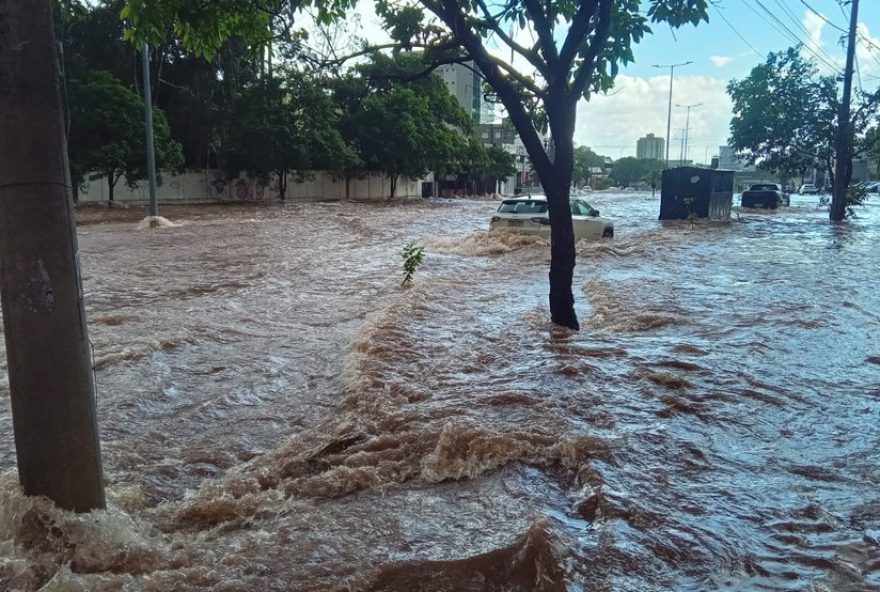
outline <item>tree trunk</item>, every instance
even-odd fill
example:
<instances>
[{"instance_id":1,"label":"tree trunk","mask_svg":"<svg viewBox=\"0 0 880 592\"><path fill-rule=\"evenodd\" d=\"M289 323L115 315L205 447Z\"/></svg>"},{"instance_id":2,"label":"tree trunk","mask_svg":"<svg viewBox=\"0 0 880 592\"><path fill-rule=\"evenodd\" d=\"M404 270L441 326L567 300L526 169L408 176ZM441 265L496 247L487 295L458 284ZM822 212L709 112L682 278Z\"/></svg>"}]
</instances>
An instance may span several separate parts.
<instances>
[{"instance_id":1,"label":"tree trunk","mask_svg":"<svg viewBox=\"0 0 880 592\"><path fill-rule=\"evenodd\" d=\"M279 198L282 202L286 200L287 178L287 171L282 171L278 173L278 180Z\"/></svg>"},{"instance_id":2,"label":"tree trunk","mask_svg":"<svg viewBox=\"0 0 880 592\"><path fill-rule=\"evenodd\" d=\"M396 194L397 183L398 181L399 175L389 175L390 183L390 198L394 198Z\"/></svg>"},{"instance_id":3,"label":"tree trunk","mask_svg":"<svg viewBox=\"0 0 880 592\"><path fill-rule=\"evenodd\" d=\"M49 0L0 0L0 227L0 285L19 479L26 495L45 495L62 508L85 512L105 505L90 348L85 320L61 100L56 49Z\"/></svg>"},{"instance_id":4,"label":"tree trunk","mask_svg":"<svg viewBox=\"0 0 880 592\"><path fill-rule=\"evenodd\" d=\"M576 257L574 234L569 199L574 160L573 134L575 122L575 112L576 102L570 104L548 105L548 117L553 135L552 163L549 170L536 170L542 182L548 202L551 227L551 263L549 276L550 288L549 300L552 323L576 330L580 328L575 310L572 286Z\"/></svg>"},{"instance_id":5,"label":"tree trunk","mask_svg":"<svg viewBox=\"0 0 880 592\"><path fill-rule=\"evenodd\" d=\"M346 175L345 178L345 195L347 200L350 199L350 191L351 175Z\"/></svg>"},{"instance_id":6,"label":"tree trunk","mask_svg":"<svg viewBox=\"0 0 880 592\"><path fill-rule=\"evenodd\" d=\"M116 182L113 171L108 171L107 175L108 187L108 206L112 207L114 203L114 191Z\"/></svg>"}]
</instances>

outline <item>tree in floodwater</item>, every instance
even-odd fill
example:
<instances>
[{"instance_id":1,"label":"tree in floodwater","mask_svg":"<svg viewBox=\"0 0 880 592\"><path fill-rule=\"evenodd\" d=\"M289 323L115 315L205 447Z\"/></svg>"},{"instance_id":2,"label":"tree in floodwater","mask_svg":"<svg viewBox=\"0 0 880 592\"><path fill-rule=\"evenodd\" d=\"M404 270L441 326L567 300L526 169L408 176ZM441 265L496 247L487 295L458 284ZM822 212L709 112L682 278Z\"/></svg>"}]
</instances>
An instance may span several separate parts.
<instances>
[{"instance_id":1,"label":"tree in floodwater","mask_svg":"<svg viewBox=\"0 0 880 592\"><path fill-rule=\"evenodd\" d=\"M132 186L147 177L144 120L144 106L141 98L108 72L90 71L68 82L70 125L68 147L71 174L75 187L82 185L89 174L98 173L104 176L108 184L108 199L111 205L114 199L114 187L124 174L127 185ZM155 107L153 112L157 166L166 170L178 167L184 161L180 145L171 138L168 124L162 111Z\"/></svg>"},{"instance_id":2,"label":"tree in floodwater","mask_svg":"<svg viewBox=\"0 0 880 592\"><path fill-rule=\"evenodd\" d=\"M552 322L578 330L572 287L575 258L574 238L569 201L574 159L573 138L578 101L611 88L620 66L633 60L632 46L650 31L649 22L662 22L675 27L707 20L708 0L561 0L543 3L533 0L514 0L498 5L479 0L423 0L393 4L385 0L376 0L377 11L386 19L386 29L394 36L399 48L422 48L431 64L473 61L509 115L543 184L548 198L551 224L550 309ZM156 2L129 0L123 15L143 37L158 36L170 25L196 51L210 53L220 46L223 38L237 31L246 35L260 29L252 26L262 13L286 14L285 10L310 4L317 7L319 20L327 21L344 16L354 0L316 0L306 3L267 0L259 4L251 0L228 0L218 6L171 0ZM523 69L501 57L497 45L505 45L529 69ZM517 41L519 31L536 35L534 44L526 47ZM549 129L553 141L546 147L542 135ZM426 23L423 8L431 12L437 19Z\"/></svg>"},{"instance_id":3,"label":"tree in floodwater","mask_svg":"<svg viewBox=\"0 0 880 592\"><path fill-rule=\"evenodd\" d=\"M411 46L425 45L427 56L436 62L472 60L477 66L499 102L504 106L523 143L548 199L551 230L551 250L549 303L552 322L573 329L579 329L572 289L575 255L574 236L569 201L574 162L573 138L577 105L580 100L611 88L620 66L633 60L632 46L650 31L649 21L668 23L672 28L707 20L707 0L649 0L645 8L639 0L564 0L542 3L535 0L515 0L497 5L478 0L421 0L417 2L394 4L380 0L376 9L385 19L389 31L405 16L411 21L415 5L429 10L443 26L439 27L433 21L420 27L400 27L408 33L395 39L398 43ZM535 41L529 47L518 42L518 31L533 33ZM509 53L527 66L523 68L499 56ZM551 140L546 146L542 136L549 130ZM505 45L509 51L496 51L497 45Z\"/></svg>"},{"instance_id":4,"label":"tree in floodwater","mask_svg":"<svg viewBox=\"0 0 880 592\"><path fill-rule=\"evenodd\" d=\"M746 78L729 82L728 91L733 103L730 144L745 161L763 170L773 170L788 178L794 176L803 179L808 172L817 169L823 170L833 184L838 115L840 106L838 80L832 76L821 76L815 62L804 57L797 46L781 52L769 54L765 62L755 67ZM880 88L872 93L857 92L850 125L855 130L855 148L851 155L856 158L866 153L870 145L866 140L866 133L871 123L876 122L880 108Z\"/></svg>"}]
</instances>

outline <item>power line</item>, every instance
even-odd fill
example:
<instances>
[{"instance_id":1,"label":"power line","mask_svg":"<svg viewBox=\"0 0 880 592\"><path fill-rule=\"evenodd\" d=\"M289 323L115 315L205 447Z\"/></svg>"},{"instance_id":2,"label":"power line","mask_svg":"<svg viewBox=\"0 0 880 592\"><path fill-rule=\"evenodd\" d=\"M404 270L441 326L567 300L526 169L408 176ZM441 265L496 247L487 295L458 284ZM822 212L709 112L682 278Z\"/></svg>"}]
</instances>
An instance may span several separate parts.
<instances>
[{"instance_id":1,"label":"power line","mask_svg":"<svg viewBox=\"0 0 880 592\"><path fill-rule=\"evenodd\" d=\"M843 33L847 33L847 30L835 24L822 14L820 13L807 3L806 0L799 0L808 10L821 19L827 24L833 28Z\"/></svg>"},{"instance_id":2,"label":"power line","mask_svg":"<svg viewBox=\"0 0 880 592\"><path fill-rule=\"evenodd\" d=\"M764 59L765 54L756 49L733 25L727 18L724 14L722 9L718 8L718 5L712 4L712 5L717 13L721 18L736 35L754 52L760 57Z\"/></svg>"},{"instance_id":3,"label":"power line","mask_svg":"<svg viewBox=\"0 0 880 592\"><path fill-rule=\"evenodd\" d=\"M763 15L750 3L746 0L746 6L750 8L757 16L766 22L778 32L796 44L801 45L819 61L831 70L839 70L840 66L831 62L820 55L811 47L803 42L798 35L793 32L760 0L751 0L757 6L763 10L767 16ZM767 19L768 15L774 23Z\"/></svg>"},{"instance_id":4,"label":"power line","mask_svg":"<svg viewBox=\"0 0 880 592\"><path fill-rule=\"evenodd\" d=\"M776 3L780 8L784 14L788 17L790 21L794 23L796 28L803 32L807 39L811 38L812 34L787 4L781 0L775 0ZM812 48L822 54L822 56L831 62L836 64L835 59L824 50L821 46L817 45L816 47Z\"/></svg>"},{"instance_id":5,"label":"power line","mask_svg":"<svg viewBox=\"0 0 880 592\"><path fill-rule=\"evenodd\" d=\"M808 10L821 19L828 25L839 32L848 33L848 31L844 28L839 26L831 21L824 15L819 12L804 0L799 0ZM874 49L880 51L880 47L876 44L867 36L858 31L857 33L858 37L869 47ZM844 17L848 19L848 16L842 6L840 5ZM880 59L872 53L872 57L880 63Z\"/></svg>"}]
</instances>

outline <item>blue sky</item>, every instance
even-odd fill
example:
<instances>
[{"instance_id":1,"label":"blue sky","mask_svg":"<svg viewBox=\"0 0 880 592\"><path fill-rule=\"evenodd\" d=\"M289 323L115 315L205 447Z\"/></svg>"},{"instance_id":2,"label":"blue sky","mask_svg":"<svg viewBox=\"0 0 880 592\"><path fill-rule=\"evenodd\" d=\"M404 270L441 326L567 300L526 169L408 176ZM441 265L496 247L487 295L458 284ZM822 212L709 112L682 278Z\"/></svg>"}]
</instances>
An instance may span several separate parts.
<instances>
[{"instance_id":1,"label":"blue sky","mask_svg":"<svg viewBox=\"0 0 880 592\"><path fill-rule=\"evenodd\" d=\"M669 80L668 71L655 68L651 65L693 61L693 64L675 70L670 158L680 157L682 131L688 123L688 156L698 162L712 157L727 140L731 113L730 103L725 90L730 80L743 78L771 51L780 51L800 41L808 47L803 51L807 57L819 56L824 62L819 65L825 72L843 68L844 50L840 43L843 33L835 28L847 29L850 10L842 11L836 0L779 0L721 0L710 6L710 22L671 31L668 26L654 25L654 34L646 37L635 49L635 62L623 70L612 96L596 97L580 106L575 140L613 158L634 154L637 138L650 132L665 138ZM875 89L880 83L880 0L862 0L860 8L860 31L876 48L863 41L857 52L862 86ZM686 109L677 105L702 104L691 110L689 123ZM825 17L831 25L808 9L807 5ZM778 22L761 7L771 11Z\"/></svg>"},{"instance_id":2,"label":"blue sky","mask_svg":"<svg viewBox=\"0 0 880 592\"><path fill-rule=\"evenodd\" d=\"M800 41L807 45L805 56L818 54L825 63L820 66L829 73L835 65L842 71L845 51L839 42L843 33L835 28L847 29L850 9L841 10L838 0L710 0L710 21L695 27L689 26L673 31L661 24L635 48L635 62L622 70L614 90L609 96L597 96L579 106L575 141L613 158L635 154L637 138L649 133L666 138L666 129L669 79L668 69L656 69L651 65L694 61L691 65L675 70L670 158L676 159L680 156L682 130L688 122L688 156L698 162L712 157L727 140L731 113L730 103L725 90L730 80L747 76L752 67L762 62L768 52L784 50ZM880 86L880 0L860 0L860 33L877 47L861 42L858 59L861 84L867 89ZM360 34L375 42L386 35L372 10L372 0L361 0L358 11L362 14ZM686 109L674 105L702 104L691 110L689 123ZM811 11L808 6L824 16L831 25Z\"/></svg>"},{"instance_id":3,"label":"blue sky","mask_svg":"<svg viewBox=\"0 0 880 592\"><path fill-rule=\"evenodd\" d=\"M807 41L810 29L803 24L805 17L821 24L821 19L810 14L805 4L797 0L722 0L710 8L710 23L702 23L697 27L684 27L672 33L668 26L654 25L654 34L647 37L635 48L636 63L626 69L627 73L636 76L651 76L657 73L649 67L653 63L671 63L693 60L694 64L686 68L689 74L732 77L742 77L769 52L784 49L794 44L792 37L762 9L760 5L765 6L802 41ZM806 4L813 8L838 27L846 29L849 23L848 8L845 17L836 0L806 0ZM880 36L880 0L861 0L859 21L867 25L873 35ZM836 45L842 33L825 24L821 33L824 53L843 61L843 48ZM719 68L712 60L713 56L731 58L730 62Z\"/></svg>"}]
</instances>

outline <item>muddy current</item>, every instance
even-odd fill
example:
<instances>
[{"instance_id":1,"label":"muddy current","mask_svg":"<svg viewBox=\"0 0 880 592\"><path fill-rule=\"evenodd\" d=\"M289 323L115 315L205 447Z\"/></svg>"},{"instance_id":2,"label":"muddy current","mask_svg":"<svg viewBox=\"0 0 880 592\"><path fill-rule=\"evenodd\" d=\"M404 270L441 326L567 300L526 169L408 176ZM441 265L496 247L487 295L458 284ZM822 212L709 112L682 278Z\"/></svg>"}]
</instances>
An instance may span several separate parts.
<instances>
[{"instance_id":1,"label":"muddy current","mask_svg":"<svg viewBox=\"0 0 880 592\"><path fill-rule=\"evenodd\" d=\"M19 493L7 381L0 388L0 590L441 591L880 591L880 215L876 197L845 226L833 227L814 197L793 197L793 206L772 213L736 209L729 224L660 223L658 199L638 194L593 194L586 199L615 221L616 239L579 244L574 290L583 330L574 333L551 326L547 311L548 242L539 238L485 233L497 201L428 201L402 205L345 203L280 206L164 208L177 227L139 231L140 211L80 211L80 244L109 504L107 510L76 516ZM425 245L427 256L410 286L402 287L401 248L410 241Z\"/></svg>"}]
</instances>

